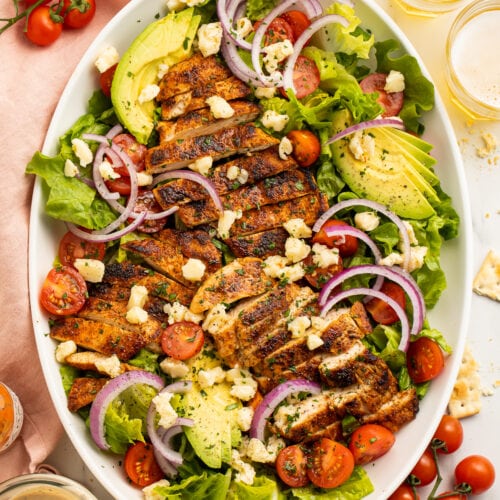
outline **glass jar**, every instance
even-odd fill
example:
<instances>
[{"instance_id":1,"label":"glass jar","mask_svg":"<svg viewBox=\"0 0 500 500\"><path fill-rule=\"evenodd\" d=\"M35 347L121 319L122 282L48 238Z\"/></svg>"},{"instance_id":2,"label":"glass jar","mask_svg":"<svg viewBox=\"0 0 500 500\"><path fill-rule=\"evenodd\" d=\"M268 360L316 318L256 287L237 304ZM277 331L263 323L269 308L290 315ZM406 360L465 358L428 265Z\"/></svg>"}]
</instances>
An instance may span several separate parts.
<instances>
[{"instance_id":1,"label":"glass jar","mask_svg":"<svg viewBox=\"0 0 500 500\"><path fill-rule=\"evenodd\" d=\"M0 453L8 449L18 436L23 424L23 408L16 394L6 385L0 382Z\"/></svg>"},{"instance_id":2,"label":"glass jar","mask_svg":"<svg viewBox=\"0 0 500 500\"><path fill-rule=\"evenodd\" d=\"M498 55L498 48L500 44L500 0L476 0L460 12L453 23L448 36L446 48L446 75L452 101L471 117L475 119L500 119L500 59Z\"/></svg>"}]
</instances>

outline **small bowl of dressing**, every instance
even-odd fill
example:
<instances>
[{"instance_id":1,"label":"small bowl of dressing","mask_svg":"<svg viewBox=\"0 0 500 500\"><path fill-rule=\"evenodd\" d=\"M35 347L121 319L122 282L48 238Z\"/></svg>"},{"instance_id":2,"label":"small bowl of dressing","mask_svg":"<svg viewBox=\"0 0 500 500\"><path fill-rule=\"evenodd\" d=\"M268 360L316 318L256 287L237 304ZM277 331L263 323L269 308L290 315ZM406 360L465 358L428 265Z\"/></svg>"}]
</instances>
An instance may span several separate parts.
<instances>
[{"instance_id":1,"label":"small bowl of dressing","mask_svg":"<svg viewBox=\"0 0 500 500\"><path fill-rule=\"evenodd\" d=\"M447 82L451 92L451 100L473 119L486 119L495 120L500 119L500 58L497 51L500 46L500 0L476 0L463 9L457 16L452 25L447 39L446 50L446 74Z\"/></svg>"},{"instance_id":2,"label":"small bowl of dressing","mask_svg":"<svg viewBox=\"0 0 500 500\"><path fill-rule=\"evenodd\" d=\"M98 500L93 494L80 484L68 478L54 474L46 473L36 473L34 474L28 474L12 478L0 484L0 500Z\"/></svg>"}]
</instances>

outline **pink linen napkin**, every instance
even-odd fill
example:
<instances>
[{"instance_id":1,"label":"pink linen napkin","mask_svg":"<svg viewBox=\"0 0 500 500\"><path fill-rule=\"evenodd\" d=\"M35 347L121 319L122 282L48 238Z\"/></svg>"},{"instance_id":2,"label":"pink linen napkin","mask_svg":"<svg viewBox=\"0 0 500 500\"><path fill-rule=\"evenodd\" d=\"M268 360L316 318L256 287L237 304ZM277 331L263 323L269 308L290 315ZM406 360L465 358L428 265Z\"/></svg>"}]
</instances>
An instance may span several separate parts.
<instances>
[{"instance_id":1,"label":"pink linen napkin","mask_svg":"<svg viewBox=\"0 0 500 500\"><path fill-rule=\"evenodd\" d=\"M96 16L88 26L81 30L66 30L53 45L43 48L32 45L23 35L23 20L0 36L0 169L2 193L0 199L0 378L18 395L24 408L25 418L20 437L9 450L0 455L0 481L25 473L33 472L54 448L61 435L62 429L45 384L37 353L31 321L28 296L27 268L29 212L34 179L24 174L25 167L35 151L40 149L54 110L62 91L79 60L95 36L120 8L126 4L128 0L107 0L98 2ZM0 19L15 15L13 0L3 0L0 4Z\"/></svg>"}]
</instances>

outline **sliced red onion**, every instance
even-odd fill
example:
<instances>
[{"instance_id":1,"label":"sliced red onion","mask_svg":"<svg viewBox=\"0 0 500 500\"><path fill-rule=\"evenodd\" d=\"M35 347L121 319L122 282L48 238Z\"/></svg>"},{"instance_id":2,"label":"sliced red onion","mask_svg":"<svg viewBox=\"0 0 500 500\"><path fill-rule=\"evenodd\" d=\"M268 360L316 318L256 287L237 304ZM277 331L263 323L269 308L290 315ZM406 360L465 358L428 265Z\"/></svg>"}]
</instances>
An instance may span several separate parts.
<instances>
[{"instance_id":1,"label":"sliced red onion","mask_svg":"<svg viewBox=\"0 0 500 500\"><path fill-rule=\"evenodd\" d=\"M119 193L114 193L110 191L107 187L103 178L100 171L100 166L104 160L104 156L108 150L112 152L111 148L105 146L106 143L102 143L98 148L94 157L93 167L93 171L92 173L94 182L94 186L97 191L103 199L107 201L112 200L116 200L120 197ZM120 213L124 210L123 206L117 202L113 203L109 203L111 207Z\"/></svg>"},{"instance_id":2,"label":"sliced red onion","mask_svg":"<svg viewBox=\"0 0 500 500\"><path fill-rule=\"evenodd\" d=\"M212 199L216 207L221 214L224 210L224 208L221 200L213 183L207 178L199 173L187 170L173 170L175 171L165 172L157 176L154 180L152 185L154 186L166 180L180 178L190 180L199 184L204 188Z\"/></svg>"},{"instance_id":3,"label":"sliced red onion","mask_svg":"<svg viewBox=\"0 0 500 500\"><path fill-rule=\"evenodd\" d=\"M326 302L321 311L321 316L325 317L328 312L339 302L349 297L354 296L361 295L373 297L380 299L387 303L396 313L401 323L401 338L398 349L405 352L408 348L410 336L410 330L408 318L403 308L392 298L388 295L378 290L374 290L370 288L362 287L358 287L342 291L332 297Z\"/></svg>"},{"instance_id":4,"label":"sliced red onion","mask_svg":"<svg viewBox=\"0 0 500 500\"><path fill-rule=\"evenodd\" d=\"M104 450L108 450L109 446L106 441L104 424L105 416L107 410L112 401L128 388L136 384L144 384L149 385L159 391L164 387L164 382L162 378L150 372L139 370L135 370L126 372L111 380L98 392L91 406L89 418L90 420L90 429L91 435L98 447Z\"/></svg>"},{"instance_id":5,"label":"sliced red onion","mask_svg":"<svg viewBox=\"0 0 500 500\"><path fill-rule=\"evenodd\" d=\"M146 421L148 435L154 447L168 462L174 466L182 464L182 455L177 451L173 450L170 444L170 438L164 438L165 434L168 430L161 427L157 429L155 423L156 409L156 405L152 402L148 410ZM192 381L180 381L169 385L162 389L160 393L161 394L165 392L176 393L183 393L192 389ZM181 428L182 425L190 426L195 423L190 419L176 419L174 426Z\"/></svg>"},{"instance_id":6,"label":"sliced red onion","mask_svg":"<svg viewBox=\"0 0 500 500\"><path fill-rule=\"evenodd\" d=\"M296 91L293 80L295 65L300 54L303 48L313 35L319 30L330 24L340 24L346 28L350 23L342 16L334 14L330 15L327 15L312 22L310 26L299 36L294 45L294 51L292 55L290 55L286 63L283 78L283 88L286 90L291 88L295 94Z\"/></svg>"},{"instance_id":7,"label":"sliced red onion","mask_svg":"<svg viewBox=\"0 0 500 500\"><path fill-rule=\"evenodd\" d=\"M123 131L123 127L119 124L118 124L114 126L106 133L106 138L111 139L112 139Z\"/></svg>"},{"instance_id":8,"label":"sliced red onion","mask_svg":"<svg viewBox=\"0 0 500 500\"><path fill-rule=\"evenodd\" d=\"M163 473L167 476L172 478L176 476L178 472L174 465L172 464L153 446L153 451L156 461Z\"/></svg>"},{"instance_id":9,"label":"sliced red onion","mask_svg":"<svg viewBox=\"0 0 500 500\"><path fill-rule=\"evenodd\" d=\"M364 199L350 199L337 203L331 207L319 217L313 226L312 231L317 232L322 228L323 224L335 214L342 210L356 206L361 206L366 207L381 213L393 222L398 227L403 244L403 269L407 270L409 266L411 251L411 246L410 239L407 228L399 216L380 203Z\"/></svg>"},{"instance_id":10,"label":"sliced red onion","mask_svg":"<svg viewBox=\"0 0 500 500\"><path fill-rule=\"evenodd\" d=\"M221 46L221 51L224 59L234 75L241 80L256 87L262 86L260 79L255 71L253 70L242 60L234 43L225 32L223 35Z\"/></svg>"},{"instance_id":11,"label":"sliced red onion","mask_svg":"<svg viewBox=\"0 0 500 500\"><path fill-rule=\"evenodd\" d=\"M87 141L93 141L98 142L102 144L108 144L109 146L110 141L108 138L102 135L90 133L84 133L81 138Z\"/></svg>"},{"instance_id":12,"label":"sliced red onion","mask_svg":"<svg viewBox=\"0 0 500 500\"><path fill-rule=\"evenodd\" d=\"M376 276L382 276L396 283L401 286L412 303L413 313L413 320L410 332L415 335L419 333L422 329L425 316L425 303L421 291L418 286L410 275L401 270L395 271L392 267L377 265L360 265L345 269L334 276L325 284L320 293L318 299L319 306L325 306L328 301L333 290L348 279L363 274L372 274Z\"/></svg>"},{"instance_id":13,"label":"sliced red onion","mask_svg":"<svg viewBox=\"0 0 500 500\"><path fill-rule=\"evenodd\" d=\"M226 2L226 0L217 0L217 15L226 36L230 38L235 45L245 50L250 51L252 47L251 43L239 37L234 28L234 24L237 19L236 14L238 7L244 3L240 0L230 0Z\"/></svg>"},{"instance_id":14,"label":"sliced red onion","mask_svg":"<svg viewBox=\"0 0 500 500\"><path fill-rule=\"evenodd\" d=\"M294 380L289 380L279 385L264 396L263 400L256 409L252 421L250 432L250 437L265 441L265 431L267 422L274 412L279 404L290 395L305 392L317 395L321 393L321 388L319 384L305 379L296 379Z\"/></svg>"},{"instance_id":15,"label":"sliced red onion","mask_svg":"<svg viewBox=\"0 0 500 500\"><path fill-rule=\"evenodd\" d=\"M366 121L350 126L334 135L327 140L326 144L331 144L341 139L358 131L368 129L382 127L391 127L402 130L406 130L404 124L402 120L398 118L377 118L372 120Z\"/></svg>"},{"instance_id":16,"label":"sliced red onion","mask_svg":"<svg viewBox=\"0 0 500 500\"><path fill-rule=\"evenodd\" d=\"M68 230L82 239L93 242L108 242L116 240L133 231L141 225L146 218L147 213L143 212L136 217L130 224L117 231L103 234L97 234L94 232L90 233L82 230L72 223L66 223Z\"/></svg>"}]
</instances>

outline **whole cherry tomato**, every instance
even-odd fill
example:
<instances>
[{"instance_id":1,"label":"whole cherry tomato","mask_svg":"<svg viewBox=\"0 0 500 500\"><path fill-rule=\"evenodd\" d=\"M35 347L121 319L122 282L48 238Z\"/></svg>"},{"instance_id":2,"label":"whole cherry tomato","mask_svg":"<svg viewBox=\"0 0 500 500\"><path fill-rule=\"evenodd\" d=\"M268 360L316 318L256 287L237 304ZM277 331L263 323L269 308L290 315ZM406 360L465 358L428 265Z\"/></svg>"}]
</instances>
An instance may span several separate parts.
<instances>
[{"instance_id":1,"label":"whole cherry tomato","mask_svg":"<svg viewBox=\"0 0 500 500\"><path fill-rule=\"evenodd\" d=\"M457 485L469 485L473 495L478 495L490 489L495 480L495 470L493 464L486 457L479 455L472 455L465 458L460 462L457 465L455 469L455 477Z\"/></svg>"},{"instance_id":2,"label":"whole cherry tomato","mask_svg":"<svg viewBox=\"0 0 500 500\"><path fill-rule=\"evenodd\" d=\"M27 19L25 34L28 39L33 43L40 46L48 46L57 40L61 34L63 28L62 19L48 6L42 5L35 8L29 15Z\"/></svg>"},{"instance_id":3,"label":"whole cherry tomato","mask_svg":"<svg viewBox=\"0 0 500 500\"><path fill-rule=\"evenodd\" d=\"M94 17L96 10L96 5L95 0L63 0L62 14L64 17L64 25L66 28L79 29L88 25Z\"/></svg>"},{"instance_id":4,"label":"whole cherry tomato","mask_svg":"<svg viewBox=\"0 0 500 500\"><path fill-rule=\"evenodd\" d=\"M432 451L428 448L422 455L417 463L411 471L411 475L418 480L415 485L418 486L425 486L429 484L436 478L437 474L437 467Z\"/></svg>"},{"instance_id":5,"label":"whole cherry tomato","mask_svg":"<svg viewBox=\"0 0 500 500\"><path fill-rule=\"evenodd\" d=\"M438 453L453 453L460 447L463 441L463 429L462 425L458 419L450 415L443 415L439 425L433 437L433 439L441 441L444 445L444 447L437 448Z\"/></svg>"}]
</instances>

